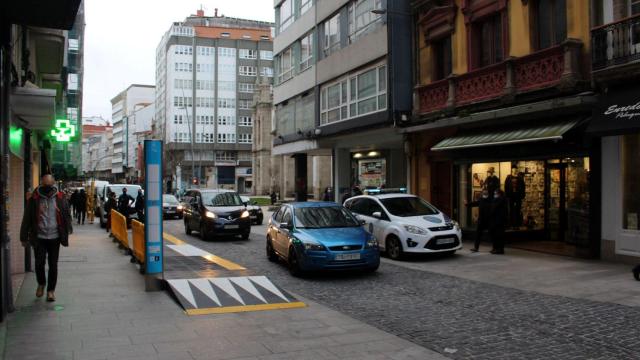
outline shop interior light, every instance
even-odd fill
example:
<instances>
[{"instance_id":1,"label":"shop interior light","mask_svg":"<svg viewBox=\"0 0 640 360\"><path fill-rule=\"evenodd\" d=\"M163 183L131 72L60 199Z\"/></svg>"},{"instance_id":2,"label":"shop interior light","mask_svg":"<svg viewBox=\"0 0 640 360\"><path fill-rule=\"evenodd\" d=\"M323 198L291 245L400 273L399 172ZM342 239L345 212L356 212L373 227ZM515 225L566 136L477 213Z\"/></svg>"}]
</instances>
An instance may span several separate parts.
<instances>
[{"instance_id":1,"label":"shop interior light","mask_svg":"<svg viewBox=\"0 0 640 360\"><path fill-rule=\"evenodd\" d=\"M355 153L353 157L357 159L362 158L363 154L361 153Z\"/></svg>"},{"instance_id":2,"label":"shop interior light","mask_svg":"<svg viewBox=\"0 0 640 360\"><path fill-rule=\"evenodd\" d=\"M380 154L380 153L376 151L372 151L368 153L368 156L371 157L379 156Z\"/></svg>"}]
</instances>

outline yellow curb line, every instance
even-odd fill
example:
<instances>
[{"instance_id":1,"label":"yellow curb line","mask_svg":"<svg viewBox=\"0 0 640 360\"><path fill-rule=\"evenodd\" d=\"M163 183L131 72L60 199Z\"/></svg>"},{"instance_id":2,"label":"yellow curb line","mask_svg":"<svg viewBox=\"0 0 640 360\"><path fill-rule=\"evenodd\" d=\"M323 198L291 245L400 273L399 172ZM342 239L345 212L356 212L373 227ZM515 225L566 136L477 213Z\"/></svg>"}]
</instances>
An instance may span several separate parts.
<instances>
[{"instance_id":1,"label":"yellow curb line","mask_svg":"<svg viewBox=\"0 0 640 360\"><path fill-rule=\"evenodd\" d=\"M233 306L214 308L189 309L184 311L188 315L199 315L214 314L227 313L244 312L257 311L270 310L283 309L302 308L308 306L302 302L292 302L290 303L283 303L267 304L255 305Z\"/></svg>"},{"instance_id":2,"label":"yellow curb line","mask_svg":"<svg viewBox=\"0 0 640 360\"><path fill-rule=\"evenodd\" d=\"M246 268L238 264L215 255L211 254L212 255L202 256L206 259L228 270L246 270ZM187 243L183 241L172 235L165 232L162 236L167 240L177 245L186 245Z\"/></svg>"}]
</instances>

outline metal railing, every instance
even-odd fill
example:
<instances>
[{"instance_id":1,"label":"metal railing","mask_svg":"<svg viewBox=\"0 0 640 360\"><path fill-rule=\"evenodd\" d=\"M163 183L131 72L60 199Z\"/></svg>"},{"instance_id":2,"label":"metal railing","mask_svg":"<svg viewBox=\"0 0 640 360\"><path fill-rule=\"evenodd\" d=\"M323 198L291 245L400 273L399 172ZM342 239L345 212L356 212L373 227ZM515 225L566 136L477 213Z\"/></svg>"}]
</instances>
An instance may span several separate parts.
<instances>
[{"instance_id":1,"label":"metal railing","mask_svg":"<svg viewBox=\"0 0 640 360\"><path fill-rule=\"evenodd\" d=\"M598 70L617 65L625 64L633 61L640 60L640 14L591 29L592 41L592 64L593 70Z\"/></svg>"}]
</instances>

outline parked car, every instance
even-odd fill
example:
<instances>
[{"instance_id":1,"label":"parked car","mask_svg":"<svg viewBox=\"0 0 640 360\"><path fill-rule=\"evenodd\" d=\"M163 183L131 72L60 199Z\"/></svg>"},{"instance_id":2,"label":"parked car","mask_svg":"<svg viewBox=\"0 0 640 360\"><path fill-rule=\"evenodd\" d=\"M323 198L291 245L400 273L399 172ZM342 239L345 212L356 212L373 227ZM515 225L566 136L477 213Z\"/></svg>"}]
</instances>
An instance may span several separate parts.
<instances>
[{"instance_id":1,"label":"parked car","mask_svg":"<svg viewBox=\"0 0 640 360\"><path fill-rule=\"evenodd\" d=\"M107 198L107 194L110 192L115 192L117 199L122 193L122 189L126 188L128 193L134 200L129 205L129 217L133 219L137 219L137 215L135 209L135 201L139 190L143 188L139 185L129 184L108 184L102 188L102 192L98 194L98 200L99 204L98 211L95 215L99 217L100 226L104 228L106 225L106 212L104 208Z\"/></svg>"},{"instance_id":2,"label":"parked car","mask_svg":"<svg viewBox=\"0 0 640 360\"><path fill-rule=\"evenodd\" d=\"M251 221L252 219L252 224L257 225L262 225L264 216L261 207L257 205L257 203L246 196L240 196L242 201L246 205L248 212L249 210Z\"/></svg>"},{"instance_id":3,"label":"parked car","mask_svg":"<svg viewBox=\"0 0 640 360\"><path fill-rule=\"evenodd\" d=\"M170 194L163 194L163 217L168 218L175 218L182 219L183 215L183 206L174 195Z\"/></svg>"},{"instance_id":4,"label":"parked car","mask_svg":"<svg viewBox=\"0 0 640 360\"><path fill-rule=\"evenodd\" d=\"M292 274L298 275L306 271L321 270L360 269L371 272L376 271L379 266L380 260L377 239L364 229L361 222L346 209L342 206L332 202L305 202L285 204L271 217L267 231L266 252L269 260L274 261L280 258L286 261Z\"/></svg>"},{"instance_id":5,"label":"parked car","mask_svg":"<svg viewBox=\"0 0 640 360\"><path fill-rule=\"evenodd\" d=\"M187 191L182 201L186 204L184 211L184 224L186 233L191 234L193 230L199 231L202 240L207 240L211 237L221 235L239 235L244 239L248 239L250 234L251 225L251 221L249 212L244 205L240 197L237 193L228 191L199 189Z\"/></svg>"},{"instance_id":6,"label":"parked car","mask_svg":"<svg viewBox=\"0 0 640 360\"><path fill-rule=\"evenodd\" d=\"M365 222L368 229L378 239L380 248L392 259L401 259L405 253L439 253L443 252L451 254L462 248L461 237L461 230L458 224L431 204L417 196L405 194L384 194L380 195L363 195L350 198L344 202L345 207Z\"/></svg>"}]
</instances>

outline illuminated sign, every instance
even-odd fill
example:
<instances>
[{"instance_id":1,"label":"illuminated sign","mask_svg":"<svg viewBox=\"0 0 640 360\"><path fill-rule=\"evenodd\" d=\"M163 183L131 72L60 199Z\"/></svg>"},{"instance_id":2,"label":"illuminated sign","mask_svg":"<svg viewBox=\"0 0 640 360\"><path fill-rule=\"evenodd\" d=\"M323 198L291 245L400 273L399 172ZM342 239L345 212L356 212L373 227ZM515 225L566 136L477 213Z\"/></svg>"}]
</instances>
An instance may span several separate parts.
<instances>
[{"instance_id":1,"label":"illuminated sign","mask_svg":"<svg viewBox=\"0 0 640 360\"><path fill-rule=\"evenodd\" d=\"M51 136L55 137L56 141L61 142L69 142L76 134L76 129L74 125L72 125L70 120L66 119L57 119L55 123L55 127L51 131Z\"/></svg>"}]
</instances>

